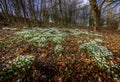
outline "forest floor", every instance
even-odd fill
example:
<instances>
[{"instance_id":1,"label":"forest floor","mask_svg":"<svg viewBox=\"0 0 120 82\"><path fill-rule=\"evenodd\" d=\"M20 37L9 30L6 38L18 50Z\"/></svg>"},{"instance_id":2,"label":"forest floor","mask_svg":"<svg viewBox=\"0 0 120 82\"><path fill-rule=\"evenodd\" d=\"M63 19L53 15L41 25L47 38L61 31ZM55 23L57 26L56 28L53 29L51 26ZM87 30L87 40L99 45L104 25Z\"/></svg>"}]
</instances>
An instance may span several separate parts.
<instances>
[{"instance_id":1,"label":"forest floor","mask_svg":"<svg viewBox=\"0 0 120 82\"><path fill-rule=\"evenodd\" d=\"M11 28L7 28L0 30L0 81L5 82L69 82L119 82L120 80L120 34L116 32L103 31L94 33L93 32L89 30L81 29L73 28L75 29L53 28L30 28L32 29L25 28L21 29Z\"/></svg>"}]
</instances>

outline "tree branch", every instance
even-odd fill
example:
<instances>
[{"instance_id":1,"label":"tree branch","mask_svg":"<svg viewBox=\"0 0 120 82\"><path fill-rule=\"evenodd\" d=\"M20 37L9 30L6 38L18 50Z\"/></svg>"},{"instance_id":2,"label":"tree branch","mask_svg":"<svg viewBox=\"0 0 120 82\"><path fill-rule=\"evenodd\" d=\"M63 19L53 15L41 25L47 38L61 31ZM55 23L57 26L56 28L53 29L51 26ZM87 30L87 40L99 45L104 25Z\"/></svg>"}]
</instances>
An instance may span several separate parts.
<instances>
[{"instance_id":1,"label":"tree branch","mask_svg":"<svg viewBox=\"0 0 120 82\"><path fill-rule=\"evenodd\" d=\"M116 3L116 5L115 2L112 2L107 5L105 7L102 13L104 13L104 12L109 10L108 8L107 10L105 9L109 7L114 4L115 4L112 8L114 8L120 4L120 2Z\"/></svg>"},{"instance_id":2,"label":"tree branch","mask_svg":"<svg viewBox=\"0 0 120 82\"><path fill-rule=\"evenodd\" d=\"M102 0L104 1L100 4L99 8L100 10L105 2L105 0Z\"/></svg>"}]
</instances>

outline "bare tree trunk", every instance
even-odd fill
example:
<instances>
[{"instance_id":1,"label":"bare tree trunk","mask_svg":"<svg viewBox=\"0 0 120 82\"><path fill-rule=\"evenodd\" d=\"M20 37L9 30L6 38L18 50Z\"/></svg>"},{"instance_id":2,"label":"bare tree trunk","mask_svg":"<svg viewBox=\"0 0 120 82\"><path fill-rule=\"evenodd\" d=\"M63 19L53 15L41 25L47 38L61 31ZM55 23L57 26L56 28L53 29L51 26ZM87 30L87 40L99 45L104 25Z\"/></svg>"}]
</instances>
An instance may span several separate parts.
<instances>
[{"instance_id":1,"label":"bare tree trunk","mask_svg":"<svg viewBox=\"0 0 120 82\"><path fill-rule=\"evenodd\" d=\"M101 23L100 18L100 14L99 13L95 13L93 14L94 18L94 31L95 33L97 29L98 30L100 26L100 21Z\"/></svg>"},{"instance_id":2,"label":"bare tree trunk","mask_svg":"<svg viewBox=\"0 0 120 82\"><path fill-rule=\"evenodd\" d=\"M120 21L118 27L117 31L120 31Z\"/></svg>"},{"instance_id":3,"label":"bare tree trunk","mask_svg":"<svg viewBox=\"0 0 120 82\"><path fill-rule=\"evenodd\" d=\"M30 28L30 24L27 19L27 16L26 13L27 15L26 11L25 4L24 0L20 0L20 2L22 9L25 21L25 23L27 23Z\"/></svg>"},{"instance_id":4,"label":"bare tree trunk","mask_svg":"<svg viewBox=\"0 0 120 82\"><path fill-rule=\"evenodd\" d=\"M101 11L98 6L97 3L97 1L95 0L90 0L90 4L93 17L94 21L94 31L95 33L98 28L99 28L101 20L100 22L100 16L101 12L99 11Z\"/></svg>"},{"instance_id":5,"label":"bare tree trunk","mask_svg":"<svg viewBox=\"0 0 120 82\"><path fill-rule=\"evenodd\" d=\"M2 12L4 12L4 16L5 16L7 20L6 19L7 24L10 20L8 14L9 16L8 12L8 8L7 5L6 0L2 0L1 2L0 0L1 9L2 7L4 11Z\"/></svg>"},{"instance_id":6,"label":"bare tree trunk","mask_svg":"<svg viewBox=\"0 0 120 82\"><path fill-rule=\"evenodd\" d=\"M63 25L63 17L62 8L62 4L61 0L59 0L59 4L60 14L61 19L60 17L60 21Z\"/></svg>"}]
</instances>

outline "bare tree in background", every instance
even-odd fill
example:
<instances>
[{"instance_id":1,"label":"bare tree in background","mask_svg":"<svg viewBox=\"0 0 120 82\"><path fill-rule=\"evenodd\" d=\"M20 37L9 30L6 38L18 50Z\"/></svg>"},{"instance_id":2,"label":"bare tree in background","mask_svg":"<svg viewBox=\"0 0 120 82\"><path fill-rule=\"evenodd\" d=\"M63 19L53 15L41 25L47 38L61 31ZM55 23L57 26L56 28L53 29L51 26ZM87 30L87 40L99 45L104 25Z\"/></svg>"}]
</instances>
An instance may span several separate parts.
<instances>
[{"instance_id":1,"label":"bare tree in background","mask_svg":"<svg viewBox=\"0 0 120 82\"><path fill-rule=\"evenodd\" d=\"M94 32L95 30L96 32L97 28L98 30L101 25L101 14L102 8L106 1L108 3L105 8L106 10L106 7L111 6L111 4L117 4L115 3L120 1L118 0L89 0L90 5L91 7L91 11L93 16L94 22ZM113 6L112 6L113 8L115 7ZM117 5L119 4L118 2Z\"/></svg>"},{"instance_id":2,"label":"bare tree in background","mask_svg":"<svg viewBox=\"0 0 120 82\"><path fill-rule=\"evenodd\" d=\"M102 1L100 5L98 5L97 0L89 0L90 5L91 7L91 11L93 16L94 22L94 30L95 32L97 28L98 29L100 26L100 24L101 20L100 22L101 13L101 9L103 5L105 2L105 0Z\"/></svg>"},{"instance_id":3,"label":"bare tree in background","mask_svg":"<svg viewBox=\"0 0 120 82\"><path fill-rule=\"evenodd\" d=\"M80 25L86 25L90 22L91 23L94 21L94 31L98 30L101 25L101 18L104 14L105 11L107 11L107 8L108 10L110 5L113 9L114 8L113 4L117 5L120 4L116 2L120 2L120 1L116 0L89 0L90 6L88 3L88 6L81 6L82 4L82 0L0 0L0 9L2 13L3 19L5 19L4 22L9 24L13 23L20 22L23 24L25 23L26 24L29 26L41 26L43 24L47 24L51 22L54 24L70 26L75 25L79 22L80 21L84 21L80 23L82 24ZM88 7L91 7L91 11L89 11L90 8ZM105 7L105 3L109 3L106 5ZM93 19L95 20L91 20L89 21L89 19ZM92 12L92 17L91 15ZM78 18L79 20L78 22Z\"/></svg>"}]
</instances>

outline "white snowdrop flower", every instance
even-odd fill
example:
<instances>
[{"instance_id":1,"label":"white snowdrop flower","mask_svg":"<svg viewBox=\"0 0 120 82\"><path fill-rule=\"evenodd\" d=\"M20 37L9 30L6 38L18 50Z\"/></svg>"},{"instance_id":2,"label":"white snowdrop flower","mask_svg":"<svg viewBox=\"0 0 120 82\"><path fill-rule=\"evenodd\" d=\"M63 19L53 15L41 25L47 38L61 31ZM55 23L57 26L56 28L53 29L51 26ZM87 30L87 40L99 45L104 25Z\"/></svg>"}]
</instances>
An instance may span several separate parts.
<instances>
[{"instance_id":1,"label":"white snowdrop flower","mask_svg":"<svg viewBox=\"0 0 120 82\"><path fill-rule=\"evenodd\" d=\"M40 42L46 42L48 40L44 37L41 37L40 40Z\"/></svg>"},{"instance_id":2,"label":"white snowdrop flower","mask_svg":"<svg viewBox=\"0 0 120 82\"><path fill-rule=\"evenodd\" d=\"M96 39L87 43L85 43L81 45L80 46L80 50L82 48L83 49L87 49L88 51L88 53L89 51L94 60L97 64L98 66L102 68L103 67L105 67L109 69L110 67L107 65L110 64L106 61L106 57L107 57L113 53L109 52L107 48L103 46L99 45L101 44L98 45L98 41L100 44L102 41L103 40ZM113 67L117 67L119 66L115 65L112 61L111 64L111 66Z\"/></svg>"},{"instance_id":3,"label":"white snowdrop flower","mask_svg":"<svg viewBox=\"0 0 120 82\"><path fill-rule=\"evenodd\" d=\"M55 50L55 51L59 53L60 52L61 52L63 48L62 47L61 45L56 45Z\"/></svg>"},{"instance_id":4,"label":"white snowdrop flower","mask_svg":"<svg viewBox=\"0 0 120 82\"><path fill-rule=\"evenodd\" d=\"M9 61L9 65L10 64L13 62Z\"/></svg>"},{"instance_id":5,"label":"white snowdrop flower","mask_svg":"<svg viewBox=\"0 0 120 82\"><path fill-rule=\"evenodd\" d=\"M103 41L104 40L98 39L93 40L99 43L102 43Z\"/></svg>"}]
</instances>

